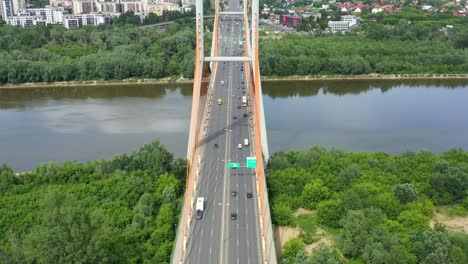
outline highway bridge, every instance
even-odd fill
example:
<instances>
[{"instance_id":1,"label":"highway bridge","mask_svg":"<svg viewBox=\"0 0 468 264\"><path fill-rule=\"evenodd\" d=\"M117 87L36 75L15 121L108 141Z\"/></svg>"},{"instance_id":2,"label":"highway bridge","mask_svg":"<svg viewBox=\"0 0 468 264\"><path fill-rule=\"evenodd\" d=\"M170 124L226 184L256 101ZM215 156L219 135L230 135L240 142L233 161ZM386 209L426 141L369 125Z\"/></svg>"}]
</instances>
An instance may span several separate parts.
<instances>
[{"instance_id":1,"label":"highway bridge","mask_svg":"<svg viewBox=\"0 0 468 264\"><path fill-rule=\"evenodd\" d=\"M215 0L215 12L211 56L204 56L203 0L196 0L196 18L197 42L195 64L192 108L187 158L188 164L184 202L172 258L172 264L189 263L193 264L226 263L246 264L251 263L277 263L275 252L264 170L264 164L269 158L263 107L258 57L258 40L259 0L250 1L230 0L224 10L219 10L219 1ZM203 66L208 64L211 71L206 96L201 98ZM198 220L195 203L198 197L204 197L203 217Z\"/></svg>"}]
</instances>

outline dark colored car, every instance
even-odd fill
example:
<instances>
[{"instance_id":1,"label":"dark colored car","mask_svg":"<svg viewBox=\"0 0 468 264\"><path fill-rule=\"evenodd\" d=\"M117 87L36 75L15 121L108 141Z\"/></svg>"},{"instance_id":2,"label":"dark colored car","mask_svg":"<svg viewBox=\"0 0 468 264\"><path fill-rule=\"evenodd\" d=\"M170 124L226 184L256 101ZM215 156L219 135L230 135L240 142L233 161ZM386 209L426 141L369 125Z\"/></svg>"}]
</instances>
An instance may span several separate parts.
<instances>
[{"instance_id":1,"label":"dark colored car","mask_svg":"<svg viewBox=\"0 0 468 264\"><path fill-rule=\"evenodd\" d=\"M254 195L250 192L247 193L247 198L252 198L253 196Z\"/></svg>"},{"instance_id":2,"label":"dark colored car","mask_svg":"<svg viewBox=\"0 0 468 264\"><path fill-rule=\"evenodd\" d=\"M237 218L237 214L235 213L231 213L231 220L236 220Z\"/></svg>"},{"instance_id":3,"label":"dark colored car","mask_svg":"<svg viewBox=\"0 0 468 264\"><path fill-rule=\"evenodd\" d=\"M214 145L214 148L218 148L219 146L216 142Z\"/></svg>"},{"instance_id":4,"label":"dark colored car","mask_svg":"<svg viewBox=\"0 0 468 264\"><path fill-rule=\"evenodd\" d=\"M237 196L237 192L236 191L232 191L231 194L233 196Z\"/></svg>"}]
</instances>

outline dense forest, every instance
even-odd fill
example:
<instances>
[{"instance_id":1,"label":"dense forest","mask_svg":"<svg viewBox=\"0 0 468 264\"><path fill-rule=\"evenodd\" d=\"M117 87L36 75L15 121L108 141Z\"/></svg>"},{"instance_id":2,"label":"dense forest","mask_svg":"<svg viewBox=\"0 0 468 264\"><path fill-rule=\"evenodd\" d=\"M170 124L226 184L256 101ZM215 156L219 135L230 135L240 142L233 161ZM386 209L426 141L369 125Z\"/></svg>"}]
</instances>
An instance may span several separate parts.
<instances>
[{"instance_id":1,"label":"dense forest","mask_svg":"<svg viewBox=\"0 0 468 264\"><path fill-rule=\"evenodd\" d=\"M175 23L167 26L165 32L158 32L155 27L141 28L131 24L124 24L106 25L94 27L85 27L69 31L62 26L19 28L4 25L0 27L0 83L46 82L79 80L112 79L123 79L133 77L158 78L169 76L184 76L190 78L193 74L195 38L195 32L188 18L182 20L187 22ZM126 21L131 19L123 17Z\"/></svg>"},{"instance_id":2,"label":"dense forest","mask_svg":"<svg viewBox=\"0 0 468 264\"><path fill-rule=\"evenodd\" d=\"M304 249L304 245L314 243L314 234L307 235L303 234L286 242L283 254L283 263L292 264L323 263L345 263L345 258L351 263L438 263L467 263L468 249L468 234L460 232L450 231L440 223L429 224L435 212L440 206L449 206L451 214L465 217L468 213L468 153L460 149L453 149L441 155L436 155L427 151L407 152L399 156L392 156L385 153L349 153L339 150L315 147L307 151L278 152L269 162L267 179L271 204L273 222L278 225L287 226L294 226L305 218L296 218L293 213L299 208L311 209L311 216L316 217L317 225L332 234L332 245L323 245L316 248L310 256Z\"/></svg>"},{"instance_id":3,"label":"dense forest","mask_svg":"<svg viewBox=\"0 0 468 264\"><path fill-rule=\"evenodd\" d=\"M175 158L159 142L155 141L128 155L124 154L107 161L97 161L83 164L75 162L68 162L60 164L46 163L39 166L33 171L16 176L8 165L0 165L0 263L169 263L172 252L185 178L186 166L185 160Z\"/></svg>"},{"instance_id":4,"label":"dense forest","mask_svg":"<svg viewBox=\"0 0 468 264\"><path fill-rule=\"evenodd\" d=\"M384 18L381 23L364 23L359 30L344 35L340 34L293 35L277 38L263 38L260 44L261 72L263 76L274 75L278 76L301 75L324 75L333 74L350 75L375 73L384 74L433 74L468 73L468 19L457 19L458 27L445 31L441 29L454 20L432 21L422 21L410 23L404 18Z\"/></svg>"},{"instance_id":5,"label":"dense forest","mask_svg":"<svg viewBox=\"0 0 468 264\"><path fill-rule=\"evenodd\" d=\"M143 22L130 12L114 20L112 25L105 25L68 30L59 25L44 27L19 28L0 24L0 84L9 83L104 80L119 80L129 78L193 77L195 37L194 22L188 17L176 19L189 14L168 13L163 17L149 16ZM398 23L390 20L383 24L364 24L361 31L344 35L293 35L263 36L260 40L260 49L261 71L263 76L362 74L374 73L389 74L441 74L468 73L468 28L458 27L446 32L441 32L438 24L412 24ZM169 25L163 31L153 27L139 27L140 23L147 24L175 19L176 23ZM212 41L206 40L208 46Z\"/></svg>"}]
</instances>

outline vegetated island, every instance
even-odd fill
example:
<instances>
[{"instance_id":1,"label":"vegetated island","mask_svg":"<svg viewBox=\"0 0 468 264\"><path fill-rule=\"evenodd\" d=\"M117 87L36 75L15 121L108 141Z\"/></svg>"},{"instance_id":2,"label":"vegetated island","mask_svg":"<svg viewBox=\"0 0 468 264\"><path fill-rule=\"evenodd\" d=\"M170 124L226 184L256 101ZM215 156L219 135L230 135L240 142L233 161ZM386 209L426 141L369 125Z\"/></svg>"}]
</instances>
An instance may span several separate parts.
<instances>
[{"instance_id":1,"label":"vegetated island","mask_svg":"<svg viewBox=\"0 0 468 264\"><path fill-rule=\"evenodd\" d=\"M19 28L0 24L0 84L12 85L25 83L65 85L69 82L77 84L114 82L124 80L131 83L146 82L189 81L193 76L194 65L195 31L191 18L180 18L161 31L151 27L139 27L127 21L134 21L132 13L126 14L114 24L68 30L60 26ZM320 78L392 78L465 78L468 73L468 41L468 29L459 26L448 32L441 32L438 26L442 21L432 24L422 20L411 25L387 25L376 23L363 24L361 31L343 35L324 34L310 35L285 34L274 37L261 36L259 54L262 75L266 80L270 77L283 78L290 76L314 76ZM207 36L206 52L210 51L211 36ZM212 27L212 22L207 22L207 27Z\"/></svg>"},{"instance_id":2,"label":"vegetated island","mask_svg":"<svg viewBox=\"0 0 468 264\"><path fill-rule=\"evenodd\" d=\"M267 168L267 180L277 243L283 248L282 263L434 263L466 263L468 248L468 152L455 148L439 156L428 151L410 152L395 156L384 153L345 152L340 150L315 147L307 151L278 152L272 157ZM0 263L61 263L79 259L84 263L169 263L171 256L185 184L186 160L175 157L157 140L129 154L118 155L110 160L83 163L71 162L42 164L33 171L17 175L6 165L0 165Z\"/></svg>"}]
</instances>

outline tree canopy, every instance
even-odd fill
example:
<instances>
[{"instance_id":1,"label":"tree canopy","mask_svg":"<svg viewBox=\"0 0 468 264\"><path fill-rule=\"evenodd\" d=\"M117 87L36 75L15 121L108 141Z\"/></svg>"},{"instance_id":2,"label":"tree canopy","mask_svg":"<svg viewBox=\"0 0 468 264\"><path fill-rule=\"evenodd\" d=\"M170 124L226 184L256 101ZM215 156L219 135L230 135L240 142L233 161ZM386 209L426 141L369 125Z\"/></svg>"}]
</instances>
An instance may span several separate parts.
<instances>
[{"instance_id":1,"label":"tree canopy","mask_svg":"<svg viewBox=\"0 0 468 264\"><path fill-rule=\"evenodd\" d=\"M7 165L0 165L0 223L0 263L69 263L73 262L88 263L169 263L171 256L183 191L186 167L186 162L180 158L175 159L159 141L155 141L132 153L119 155L108 161L96 161L88 163L66 162L61 164L51 163L42 164L31 172L15 176Z\"/></svg>"},{"instance_id":2,"label":"tree canopy","mask_svg":"<svg viewBox=\"0 0 468 264\"><path fill-rule=\"evenodd\" d=\"M300 237L285 244L283 256L287 263L343 263L343 257L368 263L461 263L466 261L468 253L468 234L450 232L437 224L432 229L428 221L433 217L435 206L455 206L461 215L468 215L468 153L460 149L452 149L438 156L427 151L409 152L395 156L384 153L366 153L362 152L350 153L335 149L327 150L318 146L305 151L278 152L269 160L267 180L274 224L295 226L296 219L293 214L298 208L317 209L312 214L316 215L318 224L335 234L334 247L318 249L309 256L303 252L304 246L300 242Z\"/></svg>"}]
</instances>

